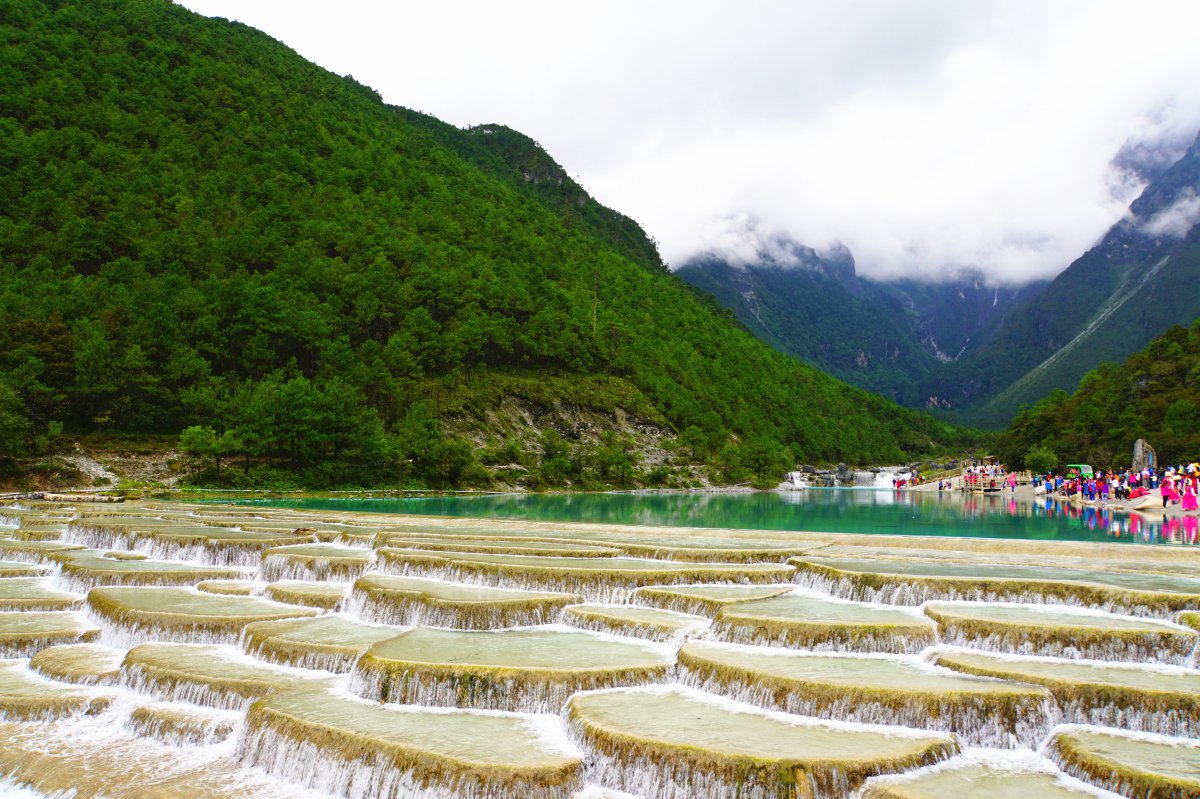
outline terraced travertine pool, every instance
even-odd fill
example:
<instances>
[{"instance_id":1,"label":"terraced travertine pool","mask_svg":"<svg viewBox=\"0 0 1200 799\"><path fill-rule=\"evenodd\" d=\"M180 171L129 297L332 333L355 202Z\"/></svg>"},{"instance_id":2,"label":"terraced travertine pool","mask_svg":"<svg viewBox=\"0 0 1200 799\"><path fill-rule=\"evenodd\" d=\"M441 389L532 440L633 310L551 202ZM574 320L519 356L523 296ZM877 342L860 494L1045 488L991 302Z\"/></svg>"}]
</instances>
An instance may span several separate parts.
<instances>
[{"instance_id":1,"label":"terraced travertine pool","mask_svg":"<svg viewBox=\"0 0 1200 799\"><path fill-rule=\"evenodd\" d=\"M149 797L352 797L356 799L637 799L930 799L1200 796L1200 632L1200 551L1182 547L704 528L378 514L340 508L296 509L129 501L105 506L34 503L0 509L0 796Z\"/></svg>"}]
</instances>

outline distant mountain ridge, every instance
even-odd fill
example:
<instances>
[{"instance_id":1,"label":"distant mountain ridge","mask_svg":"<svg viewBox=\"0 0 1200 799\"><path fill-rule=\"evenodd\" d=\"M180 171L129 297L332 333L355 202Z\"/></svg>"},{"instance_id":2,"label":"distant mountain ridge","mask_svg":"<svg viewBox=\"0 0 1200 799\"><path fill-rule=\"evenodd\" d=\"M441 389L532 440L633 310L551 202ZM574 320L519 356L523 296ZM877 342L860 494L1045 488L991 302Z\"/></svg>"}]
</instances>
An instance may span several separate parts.
<instances>
[{"instance_id":1,"label":"distant mountain ridge","mask_svg":"<svg viewBox=\"0 0 1200 799\"><path fill-rule=\"evenodd\" d=\"M503 177L532 197L558 211L567 223L582 227L599 236L625 257L644 266L661 271L667 270L655 243L634 220L597 202L532 138L507 126L493 123L477 125L463 130L422 113L394 106L396 113L434 133L442 143L487 172Z\"/></svg>"},{"instance_id":2,"label":"distant mountain ridge","mask_svg":"<svg viewBox=\"0 0 1200 799\"><path fill-rule=\"evenodd\" d=\"M1021 411L997 442L997 451L1004 462L1019 466L1035 447L1050 452L1063 465L1069 461L1087 462L1100 467L1128 463L1133 442L1142 437L1154 446L1163 465L1190 460L1200 448L1200 318L1189 327L1173 326L1121 364L1107 363L1085 375L1075 392L1057 391Z\"/></svg>"},{"instance_id":3,"label":"distant mountain ridge","mask_svg":"<svg viewBox=\"0 0 1200 799\"><path fill-rule=\"evenodd\" d=\"M857 276L848 250L824 255L795 243L771 239L752 263L734 264L710 252L690 259L676 272L682 279L712 294L754 333L781 350L806 360L847 381L914 407L940 408L969 423L1003 428L1022 404L1033 403L1056 389L1074 389L1083 375L1104 361L1121 361L1173 325L1189 325L1200 313L1200 139L1199 135L1178 160L1166 166L1138 154L1123 153L1125 168L1150 181L1122 219L1091 249L1051 281L1016 287L989 287L980 273L965 271L951 281L926 283L911 279L883 282ZM778 252L805 254L790 264L779 261Z\"/></svg>"},{"instance_id":4,"label":"distant mountain ridge","mask_svg":"<svg viewBox=\"0 0 1200 799\"><path fill-rule=\"evenodd\" d=\"M881 281L857 275L853 255L842 245L824 253L779 236L765 239L753 263L734 263L712 252L689 259L675 274L697 288L712 294L755 334L782 351L811 363L847 381L910 406L940 405L939 392L928 389L944 363L955 361L983 341L1011 308L1039 290L1040 283L1019 288L988 286L980 273L964 269L954 279L940 283L923 283L915 280Z\"/></svg>"}]
</instances>

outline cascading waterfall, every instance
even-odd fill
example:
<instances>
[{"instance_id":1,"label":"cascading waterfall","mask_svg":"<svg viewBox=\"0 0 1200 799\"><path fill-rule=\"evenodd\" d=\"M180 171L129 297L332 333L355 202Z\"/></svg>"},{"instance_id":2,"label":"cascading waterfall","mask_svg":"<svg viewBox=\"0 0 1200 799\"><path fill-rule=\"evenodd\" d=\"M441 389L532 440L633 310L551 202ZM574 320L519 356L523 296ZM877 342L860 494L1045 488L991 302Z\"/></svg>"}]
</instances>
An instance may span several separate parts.
<instances>
[{"instance_id":1,"label":"cascading waterfall","mask_svg":"<svg viewBox=\"0 0 1200 799\"><path fill-rule=\"evenodd\" d=\"M540 626L492 631L463 631L414 629L370 647L358 661L350 684L356 693L368 699L410 705L460 707L535 713L559 711L571 695L585 690L656 683L667 678L675 664L676 648L558 626Z\"/></svg>"},{"instance_id":2,"label":"cascading waterfall","mask_svg":"<svg viewBox=\"0 0 1200 799\"><path fill-rule=\"evenodd\" d=\"M867 485L879 489L890 489L895 488L893 481L903 480L907 483L913 479L911 471L901 468L887 468L875 473L856 473L856 485ZM870 479L859 479L859 475L869 475Z\"/></svg>"},{"instance_id":3,"label":"cascading waterfall","mask_svg":"<svg viewBox=\"0 0 1200 799\"><path fill-rule=\"evenodd\" d=\"M236 690L215 685L191 681L175 676L165 676L134 664L122 668L121 686L132 692L160 702L168 702L229 711L245 711L257 696L240 693Z\"/></svg>"},{"instance_id":4,"label":"cascading waterfall","mask_svg":"<svg viewBox=\"0 0 1200 799\"><path fill-rule=\"evenodd\" d=\"M3 697L0 701L0 722L46 722L100 713L110 705L114 696L112 690L67 684L49 679L31 670L27 659L0 660L0 681L3 685Z\"/></svg>"},{"instance_id":5,"label":"cascading waterfall","mask_svg":"<svg viewBox=\"0 0 1200 799\"><path fill-rule=\"evenodd\" d=\"M1196 795L1196 773L1200 763L1200 742L1156 734L1118 731L1110 729L1071 725L1065 725L1054 730L1043 748L1042 753L1071 776L1127 797L1190 797Z\"/></svg>"},{"instance_id":6,"label":"cascading waterfall","mask_svg":"<svg viewBox=\"0 0 1200 799\"><path fill-rule=\"evenodd\" d=\"M67 526L62 539L66 543L83 545L91 549L139 552L155 560L180 561L209 566L255 568L261 565L264 550L284 545L316 540L315 536L277 538L229 539L204 537L205 527L197 527L187 536L171 537L149 530L143 531L74 521ZM238 528L208 528L217 537L218 531Z\"/></svg>"},{"instance_id":7,"label":"cascading waterfall","mask_svg":"<svg viewBox=\"0 0 1200 799\"><path fill-rule=\"evenodd\" d=\"M719 619L714 622L711 635L714 639L737 644L804 648L811 651L835 653L842 652L907 654L918 654L936 641L933 637L916 637L902 633L894 633L886 631L868 632L856 632L850 637L829 636L822 632L818 638L801 633L789 634Z\"/></svg>"},{"instance_id":8,"label":"cascading waterfall","mask_svg":"<svg viewBox=\"0 0 1200 799\"><path fill-rule=\"evenodd\" d=\"M693 705L675 708L669 716L714 731L729 727L723 737L704 736L693 747L671 737L679 735L661 726L662 718L648 725L619 711L617 716L593 704L624 693L625 689L576 694L564 712L564 723L575 742L594 753L588 764L588 779L653 799L681 799L698 796L737 799L748 796L775 799L798 796L831 799L849 796L866 777L910 769L937 762L955 754L957 747L952 737L898 727L874 728L802 718L745 706L722 697L662 685L627 691L636 708L649 699L648 713L665 710L653 698L682 697ZM793 756L755 756L746 751L749 741L765 741L798 731L803 736L816 735L809 746L797 747ZM706 706L723 718L702 710Z\"/></svg>"},{"instance_id":9,"label":"cascading waterfall","mask_svg":"<svg viewBox=\"0 0 1200 799\"><path fill-rule=\"evenodd\" d=\"M1197 737L1200 732L1200 672L1186 668L1138 664L1118 664L1085 660L1066 660L1046 657L1024 658L1008 654L991 656L978 651L938 648L925 654L929 661L961 673L1044 685L1054 697L1064 722L1186 737Z\"/></svg>"},{"instance_id":10,"label":"cascading waterfall","mask_svg":"<svg viewBox=\"0 0 1200 799\"><path fill-rule=\"evenodd\" d=\"M85 595L93 588L105 586L127 586L131 585L150 586L169 586L192 585L200 579L239 579L245 575L237 573L226 575L215 574L206 576L202 575L173 574L169 572L160 573L115 571L104 573L86 573L66 572L61 564L53 575L53 584L58 588L69 593ZM173 563L168 560L163 563Z\"/></svg>"},{"instance_id":11,"label":"cascading waterfall","mask_svg":"<svg viewBox=\"0 0 1200 799\"><path fill-rule=\"evenodd\" d=\"M335 673L348 673L352 671L360 655L347 655L342 653L292 649L287 651L272 649L267 641L243 638L241 645L247 654L265 662L283 666Z\"/></svg>"},{"instance_id":12,"label":"cascading waterfall","mask_svg":"<svg viewBox=\"0 0 1200 799\"><path fill-rule=\"evenodd\" d=\"M507 799L518 796L534 799L560 799L564 795L560 787L540 790L528 785L521 786L518 793L512 793L509 786L492 787L466 775L453 779L440 780L437 774L423 775L419 769L398 769L392 760L381 754L356 755L352 758L336 756L305 738L286 735L269 728L248 727L238 737L236 753L238 760L261 769L288 784L302 785L335 796L380 799Z\"/></svg>"},{"instance_id":13,"label":"cascading waterfall","mask_svg":"<svg viewBox=\"0 0 1200 799\"><path fill-rule=\"evenodd\" d=\"M571 695L579 691L647 684L651 681L644 671L634 670L576 677L568 680L538 679L531 678L485 679L467 675L455 678L439 678L408 672L392 674L382 670L363 669L361 659L351 676L350 691L364 698L406 705L469 708L529 713L559 713Z\"/></svg>"},{"instance_id":14,"label":"cascading waterfall","mask_svg":"<svg viewBox=\"0 0 1200 799\"><path fill-rule=\"evenodd\" d=\"M577 601L576 597L567 596L562 603L549 605L534 603L524 606L476 604L470 607L437 604L424 601L419 595L396 592L379 595L367 593L356 585L343 605L344 612L372 623L409 627L423 626L462 629L495 629L504 627L527 626L549 623L556 618L561 605Z\"/></svg>"},{"instance_id":15,"label":"cascading waterfall","mask_svg":"<svg viewBox=\"0 0 1200 799\"><path fill-rule=\"evenodd\" d=\"M1077 645L1069 639L1031 642L1017 640L1011 635L999 633L980 633L959 628L942 629L941 642L947 645L1000 653L1008 653L1026 656L1051 656L1072 659L1106 660L1110 661L1156 663L1169 665L1192 666L1196 661L1195 651L1180 652L1167 650L1154 641L1124 640L1093 641L1083 645Z\"/></svg>"},{"instance_id":16,"label":"cascading waterfall","mask_svg":"<svg viewBox=\"0 0 1200 799\"><path fill-rule=\"evenodd\" d=\"M680 644L689 637L702 634L711 627L711 621L700 617L691 617L695 620L677 625L657 625L632 619L622 619L605 616L592 616L576 610L579 606L569 606L561 611L557 618L557 623L597 632L644 639L654 642Z\"/></svg>"},{"instance_id":17,"label":"cascading waterfall","mask_svg":"<svg viewBox=\"0 0 1200 799\"><path fill-rule=\"evenodd\" d=\"M515 796L556 799L580 787L581 753L565 739L553 716L381 705L338 693L307 695L297 693L278 696L252 705L235 750L241 760L286 780L343 796L369 796L387 799L441 799L450 796L478 799L504 799ZM473 751L464 750L462 734L476 727L488 734ZM394 734L375 734L389 718L403 721Z\"/></svg>"},{"instance_id":18,"label":"cascading waterfall","mask_svg":"<svg viewBox=\"0 0 1200 799\"><path fill-rule=\"evenodd\" d=\"M1109 612L1154 618L1170 618L1174 612L1159 605L1142 602L1134 591L1123 597L1117 592L1108 593L1101 598L1094 595L1089 599L1086 591L1064 590L1063 584L1032 589L1020 585L1017 580L1001 588L973 588L945 583L933 589L916 581L893 580L874 585L867 581L846 577L841 577L812 568L799 568L794 578L796 585L848 600L904 606L919 606L932 601L965 601L1057 605L1086 608Z\"/></svg>"},{"instance_id":19,"label":"cascading waterfall","mask_svg":"<svg viewBox=\"0 0 1200 799\"><path fill-rule=\"evenodd\" d=\"M141 706L133 710L129 718L128 725L133 734L160 741L171 746L207 746L227 740L235 733L242 720L242 714L238 712L201 710L184 703L159 703Z\"/></svg>"},{"instance_id":20,"label":"cascading waterfall","mask_svg":"<svg viewBox=\"0 0 1200 799\"><path fill-rule=\"evenodd\" d=\"M434 556L415 555L403 550L386 550L380 553L378 569L387 574L416 577L491 587L514 588L530 591L566 593L580 596L589 603L624 604L636 589L648 585L684 585L698 582L738 585L782 582L791 578L795 568L781 563L758 563L750 564L672 561L660 561L657 569L653 558L599 558L589 565L587 558L543 558L550 563L541 563L538 556L508 556L511 560L452 561L453 553L438 553Z\"/></svg>"},{"instance_id":21,"label":"cascading waterfall","mask_svg":"<svg viewBox=\"0 0 1200 799\"><path fill-rule=\"evenodd\" d=\"M135 533L119 528L111 528L82 521L72 521L67 526L61 539L66 543L81 545L90 549L111 550L138 551L141 545L151 540L148 535Z\"/></svg>"},{"instance_id":22,"label":"cascading waterfall","mask_svg":"<svg viewBox=\"0 0 1200 799\"><path fill-rule=\"evenodd\" d=\"M266 555L262 560L257 577L265 582L294 581L319 581L343 583L351 583L360 576L373 569L375 564L368 562L352 566L340 566L334 567L327 563L320 561L308 563L295 561L283 556Z\"/></svg>"},{"instance_id":23,"label":"cascading waterfall","mask_svg":"<svg viewBox=\"0 0 1200 799\"><path fill-rule=\"evenodd\" d=\"M609 603L617 604L626 602L637 585L628 585L582 581L571 575L517 575L493 574L483 570L466 569L449 566L430 567L382 561L379 568L382 572L399 576L410 576L491 587L516 588L521 590L572 593L590 602Z\"/></svg>"},{"instance_id":24,"label":"cascading waterfall","mask_svg":"<svg viewBox=\"0 0 1200 799\"><path fill-rule=\"evenodd\" d=\"M0 627L6 630L0 637L0 658L30 658L43 650L53 646L97 641L102 629L91 624L83 613L75 611L17 611L13 612L0 612Z\"/></svg>"},{"instance_id":25,"label":"cascading waterfall","mask_svg":"<svg viewBox=\"0 0 1200 799\"><path fill-rule=\"evenodd\" d=\"M230 797L253 796L257 799L330 799L325 795L276 779L255 768L249 768L235 757L235 729L228 730L219 742L185 740L186 735L170 741L146 732L145 722L137 720L147 706L142 698L119 689L114 700L102 712L43 723L0 723L4 744L0 751L0 769L9 773L7 781L0 781L0 793L12 785L19 785L26 793L10 794L15 798L68 799L82 795L129 799L146 795L147 786L155 786L165 794L180 796Z\"/></svg>"},{"instance_id":26,"label":"cascading waterfall","mask_svg":"<svg viewBox=\"0 0 1200 799\"><path fill-rule=\"evenodd\" d=\"M1138 708L1122 707L1111 704L1099 705L1087 700L1063 701L1059 700L1058 705L1063 723L1128 730L1136 732L1155 733L1168 736L1184 738L1200 738L1200 710Z\"/></svg>"},{"instance_id":27,"label":"cascading waterfall","mask_svg":"<svg viewBox=\"0 0 1200 799\"><path fill-rule=\"evenodd\" d=\"M993 698L895 687L895 699L792 689L701 668L673 655L677 646L767 645L773 653L921 653L940 641L983 653L1085 656L1108 662L1145 660L1191 665L1194 651L1131 632L1006 633L963 619L940 619L936 628L921 606L944 600L968 600L1123 612L1124 625L1172 617L1160 606L1053 590L934 588L901 580L873 583L802 568L793 575L773 557L768 534L754 535L763 554L728 557L748 570L736 573L688 539L621 544L622 536L591 528L571 535L630 567L566 569L524 568L521 553L493 568L481 552L469 567L374 553L367 533L339 532L336 525L359 517L264 513L261 528L244 515L187 511L163 502L141 509L131 501L122 512L72 520L39 508L0 512L0 527L27 529L2 559L46 566L44 584L79 595L98 589L67 626L38 630L31 589L4 593L28 625L0 630L0 656L38 659L0 660L0 772L38 796L71 797L71 780L87 779L87 790L123 799L122 785L153 781L183 795L376 799L608 798L616 788L642 799L776 799L797 796L847 799L873 774L904 773L954 754L947 732L983 751L1037 747L1062 722L1192 738L1200 735L1200 693L1140 701L1136 693L1040 688ZM740 740L736 730L724 738L685 713L663 716L664 728L682 742L676 751L602 732L603 724L570 713L573 697L652 688L706 694L710 703L796 717L844 731L868 724L885 739L941 734L925 750L886 756L865 769L820 762L780 769L773 783L762 764L744 769L684 750ZM551 666L470 668L446 658L447 669L384 667L370 653L416 626L479 632L527 625L544 631L556 620L559 635L594 629L626 644L670 649L669 665L658 670L615 666L593 674L553 668L555 650L543 651ZM726 611L794 592L828 603L849 599L902 619L841 619L853 632L836 633L837 608L806 633L804 616ZM729 588L729 596L650 596L630 555L658 554L667 567L654 572L655 585ZM172 664L76 641L120 647L205 644ZM352 585L349 594L303 608L303 591ZM606 724L657 713L635 701ZM391 575L429 579L439 586L388 585ZM155 589L187 596L136 604ZM1098 780L1086 767L1055 757L1083 779ZM219 583L255 577L263 584L249 589ZM481 524L471 538L488 549L488 529ZM54 553L66 544L87 547L74 557ZM127 597L105 595L105 586L128 588ZM271 583L285 603L269 603ZM215 580L211 593L189 586ZM690 616L658 617L664 607ZM482 758L466 766L454 753ZM287 627L316 619L324 626Z\"/></svg>"},{"instance_id":28,"label":"cascading waterfall","mask_svg":"<svg viewBox=\"0 0 1200 799\"><path fill-rule=\"evenodd\" d=\"M968 703L954 697L930 704L912 704L899 707L852 697L826 701L806 695L802 692L782 692L765 686L742 683L732 684L727 680L702 674L683 666L679 674L680 683L708 692L723 695L740 702L770 709L778 708L792 714L866 724L891 725L928 729L955 734L965 745L1001 749L1007 749L1036 746L1054 726L1064 719L1054 700L1047 698L1001 707L994 697L981 696Z\"/></svg>"},{"instance_id":29,"label":"cascading waterfall","mask_svg":"<svg viewBox=\"0 0 1200 799\"><path fill-rule=\"evenodd\" d=\"M99 634L90 640L110 647L122 649L129 649L141 644L160 641L190 644L236 644L240 638L240 629L232 629L208 628L196 626L161 628L138 622L127 622L97 614L92 608L86 608L84 612L89 620L100 628Z\"/></svg>"},{"instance_id":30,"label":"cascading waterfall","mask_svg":"<svg viewBox=\"0 0 1200 799\"><path fill-rule=\"evenodd\" d=\"M90 531L97 528L85 528L88 532L75 536L71 543L79 543L94 549L136 551L156 560L179 561L215 566L253 568L260 564L262 550L274 546L274 542L259 544L213 544L206 540L200 540L183 542L164 539L149 533L141 533L132 531L115 533L100 527L101 533L94 535Z\"/></svg>"},{"instance_id":31,"label":"cascading waterfall","mask_svg":"<svg viewBox=\"0 0 1200 799\"><path fill-rule=\"evenodd\" d=\"M793 580L797 585L847 600L904 606L920 606L931 601L968 601L1058 604L1077 607L1088 607L1111 612L1130 612L1134 610L1112 602L1098 605L1083 602L1075 597L1014 588L1010 590L994 591L956 587L931 589L914 582L888 583L874 587L849 578L835 578L814 571L800 569ZM1159 616L1148 608L1140 607L1138 615Z\"/></svg>"},{"instance_id":32,"label":"cascading waterfall","mask_svg":"<svg viewBox=\"0 0 1200 799\"><path fill-rule=\"evenodd\" d=\"M39 549L25 549L6 547L3 556L2 560L46 566L47 573L53 571L54 565L48 556L55 550Z\"/></svg>"}]
</instances>

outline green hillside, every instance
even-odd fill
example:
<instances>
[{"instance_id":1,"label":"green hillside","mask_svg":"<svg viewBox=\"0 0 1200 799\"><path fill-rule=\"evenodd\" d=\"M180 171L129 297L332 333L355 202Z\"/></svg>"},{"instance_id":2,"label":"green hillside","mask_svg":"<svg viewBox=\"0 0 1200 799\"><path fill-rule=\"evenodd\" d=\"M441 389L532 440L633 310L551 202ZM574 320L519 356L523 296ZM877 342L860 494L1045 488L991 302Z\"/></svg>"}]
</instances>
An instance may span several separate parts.
<instances>
[{"instance_id":1,"label":"green hillside","mask_svg":"<svg viewBox=\"0 0 1200 799\"><path fill-rule=\"evenodd\" d=\"M1106 363L1085 375L1074 395L1061 390L1018 414L1011 427L1000 437L999 449L1002 461L1020 465L1033 448L1048 449L1062 465L1068 462L1088 462L1101 467L1128 465L1134 441L1143 437L1155 447L1163 465L1195 458L1200 451L1200 319L1187 328L1176 325L1121 365Z\"/></svg>"},{"instance_id":2,"label":"green hillside","mask_svg":"<svg viewBox=\"0 0 1200 799\"><path fill-rule=\"evenodd\" d=\"M7 5L0 74L0 416L10 458L56 420L70 433L176 433L189 426L210 427L218 440L198 443L249 467L267 462L317 483L405 480L443 485L486 480L475 461L562 461L549 480L581 479L593 463L600 482L629 482L630 469L607 472L595 448L628 452L629 442L547 429L491 442L488 419L502 406L587 409L683 433L696 457L748 450L767 460L889 461L958 441L957 430L854 389L773 351L664 270L653 244L633 221L592 201L531 139L497 125L461 130L413 112L388 106L368 87L322 70L267 36L244 25L201 17L161 0L31 1Z\"/></svg>"},{"instance_id":3,"label":"green hillside","mask_svg":"<svg viewBox=\"0 0 1200 799\"><path fill-rule=\"evenodd\" d=\"M782 352L794 356L858 386L906 405L920 404L916 386L939 364L935 357L920 345L903 303L883 288L856 277L848 252L841 261L808 251L804 265L785 267L770 262L736 267L715 256L692 259L675 272L682 280L714 296L721 305L730 309L747 328Z\"/></svg>"}]
</instances>

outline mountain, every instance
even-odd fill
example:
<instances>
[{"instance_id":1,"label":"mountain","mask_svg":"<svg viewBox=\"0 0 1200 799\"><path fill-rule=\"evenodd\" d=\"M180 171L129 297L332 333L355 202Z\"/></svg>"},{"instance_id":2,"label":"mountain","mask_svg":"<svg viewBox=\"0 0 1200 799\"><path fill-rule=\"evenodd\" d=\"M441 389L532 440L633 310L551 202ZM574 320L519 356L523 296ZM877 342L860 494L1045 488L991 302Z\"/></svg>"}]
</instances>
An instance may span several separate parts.
<instances>
[{"instance_id":1,"label":"mountain","mask_svg":"<svg viewBox=\"0 0 1200 799\"><path fill-rule=\"evenodd\" d=\"M884 290L900 299L911 317L914 328L922 344L935 355L941 364L953 364L988 340L994 331L1013 309L1037 294L1045 287L1047 281L1035 281L1018 286L989 284L983 273L976 270L965 269L956 273L951 279L933 282L923 282L910 278L876 283ZM940 371L953 367L943 366Z\"/></svg>"},{"instance_id":2,"label":"mountain","mask_svg":"<svg viewBox=\"0 0 1200 799\"><path fill-rule=\"evenodd\" d=\"M752 263L733 263L708 252L689 260L677 271L681 278L712 295L760 338L845 380L911 406L943 409L953 418L992 428L1003 428L1020 407L1059 389L1073 389L1086 372L1103 362L1124 359L1174 324L1189 324L1200 312L1200 135L1177 160L1163 164L1163 149L1121 152L1117 167L1150 181L1124 217L1099 242L1052 281L1016 287L989 287L979 274L965 272L948 282L926 283L913 280L878 282L856 276L848 251L822 254L778 237L768 240Z\"/></svg>"},{"instance_id":3,"label":"mountain","mask_svg":"<svg viewBox=\"0 0 1200 799\"><path fill-rule=\"evenodd\" d=\"M852 256L845 248L824 254L790 241L773 241L774 256L764 249L754 264L734 265L712 253L691 259L675 271L679 278L712 295L754 334L774 347L856 385L902 402L913 403L918 381L936 365L935 358L918 344L900 301L857 277Z\"/></svg>"},{"instance_id":4,"label":"mountain","mask_svg":"<svg viewBox=\"0 0 1200 799\"><path fill-rule=\"evenodd\" d=\"M683 434L694 457L709 456L765 474L787 460L889 462L961 439L958 430L841 383L756 341L720 308L665 271L652 240L629 218L596 203L531 139L497 124L461 130L422 114L384 104L371 88L317 68L280 43L242 24L204 18L162 0L27 1L7 6L0 79L0 409L8 430L45 431L61 420L68 433L177 433L186 427L188 450L220 467L222 457L303 477L306 484L403 482L448 485L487 481L479 464L522 465L541 474L531 485L629 482L641 455L627 436ZM654 480L675 479L668 461Z\"/></svg>"},{"instance_id":5,"label":"mountain","mask_svg":"<svg viewBox=\"0 0 1200 799\"><path fill-rule=\"evenodd\" d=\"M911 406L938 405L937 391L928 388L945 363L954 361L982 341L1012 307L1038 290L1040 283L1018 288L988 286L980 274L965 270L948 282L924 283L913 280L877 281L857 275L852 255L844 246L822 253L781 236L766 237L751 263L732 262L712 252L689 259L675 272L681 279L713 296L755 334L779 350L795 356L853 384Z\"/></svg>"},{"instance_id":6,"label":"mountain","mask_svg":"<svg viewBox=\"0 0 1200 799\"><path fill-rule=\"evenodd\" d=\"M1060 390L1030 407L1023 409L999 439L999 453L1004 463L1021 464L1032 449L1048 450L1061 466L1069 462L1087 462L1099 467L1120 466L1129 464L1134 442L1142 437L1155 447L1163 466L1194 458L1200 450L1200 319L1187 328L1175 325L1121 365L1106 363L1085 375L1073 395Z\"/></svg>"},{"instance_id":7,"label":"mountain","mask_svg":"<svg viewBox=\"0 0 1200 799\"><path fill-rule=\"evenodd\" d=\"M484 124L462 130L429 116L401 108L393 108L397 113L434 134L440 142L489 173L503 178L575 224L586 226L626 258L650 268L666 271L666 267L654 243L634 220L597 202L533 139L501 124Z\"/></svg>"},{"instance_id":8,"label":"mountain","mask_svg":"<svg viewBox=\"0 0 1200 799\"><path fill-rule=\"evenodd\" d=\"M939 390L970 421L996 427L1004 426L1020 405L1036 401L1056 389L1073 389L1086 372L1104 361L1122 360L1174 324L1190 324L1200 313L1200 135L1179 160L1156 176L1130 207L1129 214L1106 233L1100 242L1055 278L1046 288L1007 315L990 339L927 385L927 391Z\"/></svg>"}]
</instances>

